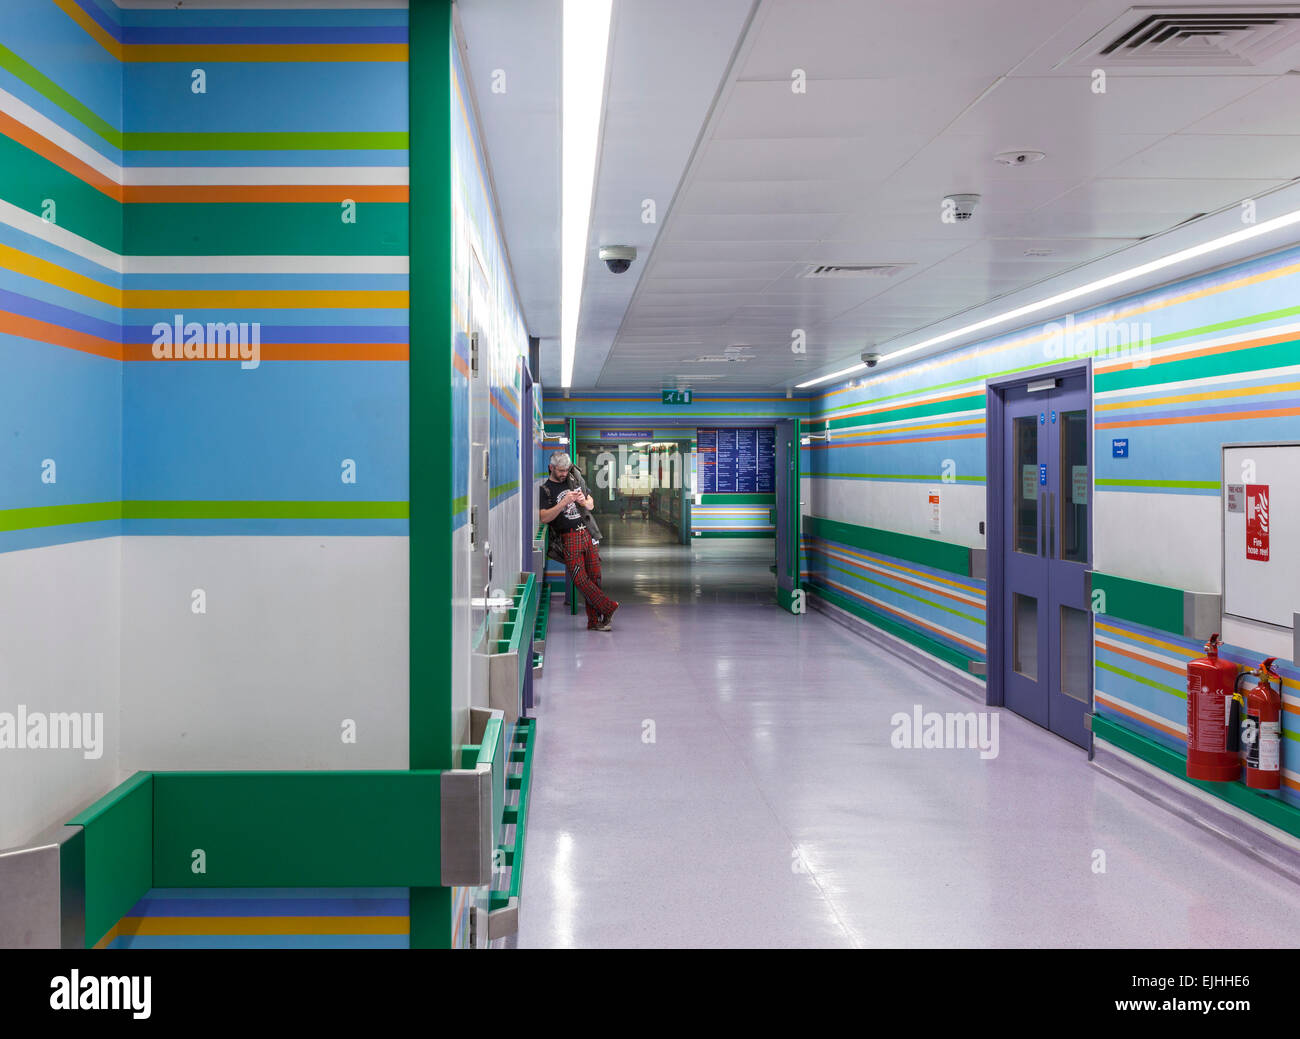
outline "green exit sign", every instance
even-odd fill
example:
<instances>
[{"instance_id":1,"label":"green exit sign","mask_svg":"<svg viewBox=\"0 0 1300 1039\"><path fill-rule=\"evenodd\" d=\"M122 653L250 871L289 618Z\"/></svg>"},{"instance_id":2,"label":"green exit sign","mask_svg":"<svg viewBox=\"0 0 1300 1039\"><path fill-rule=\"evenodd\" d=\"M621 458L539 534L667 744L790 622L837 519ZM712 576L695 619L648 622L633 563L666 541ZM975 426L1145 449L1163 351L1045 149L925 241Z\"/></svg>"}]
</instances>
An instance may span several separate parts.
<instances>
[{"instance_id":1,"label":"green exit sign","mask_svg":"<svg viewBox=\"0 0 1300 1039\"><path fill-rule=\"evenodd\" d=\"M681 390L662 390L662 403L665 405L689 405L692 401L692 391L689 389Z\"/></svg>"}]
</instances>

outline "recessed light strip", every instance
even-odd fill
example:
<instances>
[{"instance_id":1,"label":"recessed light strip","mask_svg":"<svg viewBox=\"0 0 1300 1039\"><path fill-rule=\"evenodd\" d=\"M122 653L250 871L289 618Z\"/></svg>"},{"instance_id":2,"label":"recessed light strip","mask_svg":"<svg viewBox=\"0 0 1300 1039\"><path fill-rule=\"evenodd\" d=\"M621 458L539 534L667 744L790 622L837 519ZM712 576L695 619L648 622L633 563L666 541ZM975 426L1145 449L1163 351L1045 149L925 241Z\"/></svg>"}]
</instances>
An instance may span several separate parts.
<instances>
[{"instance_id":1,"label":"recessed light strip","mask_svg":"<svg viewBox=\"0 0 1300 1039\"><path fill-rule=\"evenodd\" d=\"M612 0L564 0L562 58L562 192L561 323L561 387L571 387L576 353L576 337L587 257L587 242L594 187L596 159L604 90Z\"/></svg>"},{"instance_id":2,"label":"recessed light strip","mask_svg":"<svg viewBox=\"0 0 1300 1039\"><path fill-rule=\"evenodd\" d=\"M1219 237L1077 287L1030 304L1024 305L883 355L880 361L887 361L972 334L999 324L1057 307L1074 299L1136 279L1188 260L1197 258L1259 236L1300 223L1300 209L1275 218ZM865 368L865 364L859 363L851 367L822 377L797 384L797 388L806 388L839 378Z\"/></svg>"}]
</instances>

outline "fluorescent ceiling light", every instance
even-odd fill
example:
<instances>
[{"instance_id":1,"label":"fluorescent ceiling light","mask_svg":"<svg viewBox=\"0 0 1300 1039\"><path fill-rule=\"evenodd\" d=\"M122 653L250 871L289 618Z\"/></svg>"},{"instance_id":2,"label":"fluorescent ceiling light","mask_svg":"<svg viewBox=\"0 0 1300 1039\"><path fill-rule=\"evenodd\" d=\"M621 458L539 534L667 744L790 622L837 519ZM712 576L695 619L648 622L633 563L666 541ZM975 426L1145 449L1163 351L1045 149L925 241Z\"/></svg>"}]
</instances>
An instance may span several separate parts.
<instances>
[{"instance_id":1,"label":"fluorescent ceiling light","mask_svg":"<svg viewBox=\"0 0 1300 1039\"><path fill-rule=\"evenodd\" d=\"M1294 210L1281 216L1210 240L1103 278L1097 279L1072 289L964 326L883 355L881 361L891 360L926 348L954 340L991 327L1045 310L1049 310L1076 299L1104 289L1111 288L1186 261L1197 258L1259 236L1300 223L1300 210ZM797 384L797 388L804 388L839 378L865 368L865 364L860 362L851 367L822 377Z\"/></svg>"},{"instance_id":2,"label":"fluorescent ceiling light","mask_svg":"<svg viewBox=\"0 0 1300 1039\"><path fill-rule=\"evenodd\" d=\"M604 89L612 0L564 0L562 56L562 124L561 386L572 386L578 323L586 261L587 244Z\"/></svg>"}]
</instances>

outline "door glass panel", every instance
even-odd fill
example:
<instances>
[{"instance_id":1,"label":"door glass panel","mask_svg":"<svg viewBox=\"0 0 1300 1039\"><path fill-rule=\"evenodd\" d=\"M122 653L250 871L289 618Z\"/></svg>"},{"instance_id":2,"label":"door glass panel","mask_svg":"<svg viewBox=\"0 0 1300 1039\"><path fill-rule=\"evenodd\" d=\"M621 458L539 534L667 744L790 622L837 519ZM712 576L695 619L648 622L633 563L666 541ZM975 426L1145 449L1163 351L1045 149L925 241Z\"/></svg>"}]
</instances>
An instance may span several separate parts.
<instances>
[{"instance_id":1,"label":"door glass panel","mask_svg":"<svg viewBox=\"0 0 1300 1039\"><path fill-rule=\"evenodd\" d=\"M1014 593L1014 670L1028 679L1037 681L1038 662L1037 658L1038 640L1038 602L1035 597Z\"/></svg>"},{"instance_id":2,"label":"door glass panel","mask_svg":"<svg viewBox=\"0 0 1300 1039\"><path fill-rule=\"evenodd\" d=\"M1092 633L1089 614L1085 611L1062 605L1060 609L1060 692L1086 704L1090 702L1091 694Z\"/></svg>"},{"instance_id":3,"label":"door glass panel","mask_svg":"<svg viewBox=\"0 0 1300 1039\"><path fill-rule=\"evenodd\" d=\"M1011 479L1013 484L1012 507L1015 525L1015 551L1034 555L1038 555L1039 503L1038 480L1038 427L1036 418L1029 416L1014 419L1013 441L1014 445Z\"/></svg>"},{"instance_id":4,"label":"door glass panel","mask_svg":"<svg viewBox=\"0 0 1300 1039\"><path fill-rule=\"evenodd\" d=\"M1062 412L1060 418L1060 456L1061 502L1059 559L1072 562L1088 562L1088 498L1089 486L1087 411Z\"/></svg>"}]
</instances>

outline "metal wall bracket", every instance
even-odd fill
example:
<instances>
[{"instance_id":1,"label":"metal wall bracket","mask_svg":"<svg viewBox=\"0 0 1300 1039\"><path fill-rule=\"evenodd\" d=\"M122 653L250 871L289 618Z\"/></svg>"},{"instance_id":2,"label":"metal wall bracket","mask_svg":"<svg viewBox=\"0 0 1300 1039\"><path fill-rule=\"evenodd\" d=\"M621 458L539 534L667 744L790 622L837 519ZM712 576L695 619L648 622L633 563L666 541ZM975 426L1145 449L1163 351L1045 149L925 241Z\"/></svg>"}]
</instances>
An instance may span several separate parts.
<instances>
[{"instance_id":1,"label":"metal wall bracket","mask_svg":"<svg viewBox=\"0 0 1300 1039\"><path fill-rule=\"evenodd\" d=\"M492 771L489 764L484 762L471 769L444 770L441 775L441 810L440 814L441 882L446 887L459 886L476 887L491 884L494 840Z\"/></svg>"},{"instance_id":2,"label":"metal wall bracket","mask_svg":"<svg viewBox=\"0 0 1300 1039\"><path fill-rule=\"evenodd\" d=\"M969 548L969 577L982 580L987 580L987 560L988 554L987 549Z\"/></svg>"}]
</instances>

